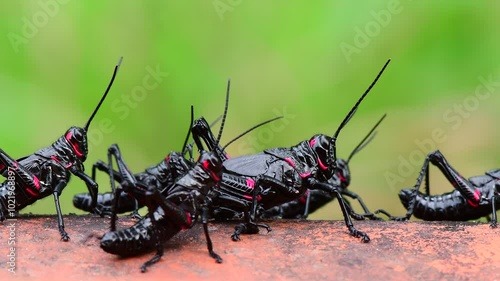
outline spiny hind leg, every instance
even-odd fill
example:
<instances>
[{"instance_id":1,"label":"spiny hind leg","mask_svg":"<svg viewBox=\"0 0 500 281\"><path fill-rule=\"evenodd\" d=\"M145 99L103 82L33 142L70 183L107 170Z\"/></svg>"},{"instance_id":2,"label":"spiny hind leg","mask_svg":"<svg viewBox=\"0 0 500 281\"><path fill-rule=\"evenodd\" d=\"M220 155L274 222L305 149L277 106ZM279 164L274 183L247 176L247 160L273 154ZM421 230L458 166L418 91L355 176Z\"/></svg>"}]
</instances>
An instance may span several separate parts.
<instances>
[{"instance_id":1,"label":"spiny hind leg","mask_svg":"<svg viewBox=\"0 0 500 281\"><path fill-rule=\"evenodd\" d=\"M0 150L0 174L4 174L8 178L11 176L15 176L15 183L17 187L21 189L25 192L27 197L35 197L39 196L40 188L40 181L38 177L22 165L20 164L1 149Z\"/></svg>"},{"instance_id":2,"label":"spiny hind leg","mask_svg":"<svg viewBox=\"0 0 500 281\"><path fill-rule=\"evenodd\" d=\"M395 220L399 221L404 220L409 220L414 211L416 200L421 183L424 177L426 178L426 194L429 195L429 163L430 163L439 168L439 169L457 191L458 190L467 201L467 203L473 207L477 207L481 198L481 194L480 190L474 187L474 185L467 180L450 165L442 153L438 149L428 154L425 160L411 195L409 199L408 209L406 215L399 217L390 216L389 220ZM381 213L388 214L384 210L378 210L373 213Z\"/></svg>"},{"instance_id":3,"label":"spiny hind leg","mask_svg":"<svg viewBox=\"0 0 500 281\"><path fill-rule=\"evenodd\" d=\"M458 190L467 201L467 203L473 207L477 207L481 198L481 194L480 190L475 187L470 181L465 178L450 165L442 153L438 149L426 156L433 165L438 167L443 174L448 180L456 190ZM428 182L428 175L427 180Z\"/></svg>"}]
</instances>

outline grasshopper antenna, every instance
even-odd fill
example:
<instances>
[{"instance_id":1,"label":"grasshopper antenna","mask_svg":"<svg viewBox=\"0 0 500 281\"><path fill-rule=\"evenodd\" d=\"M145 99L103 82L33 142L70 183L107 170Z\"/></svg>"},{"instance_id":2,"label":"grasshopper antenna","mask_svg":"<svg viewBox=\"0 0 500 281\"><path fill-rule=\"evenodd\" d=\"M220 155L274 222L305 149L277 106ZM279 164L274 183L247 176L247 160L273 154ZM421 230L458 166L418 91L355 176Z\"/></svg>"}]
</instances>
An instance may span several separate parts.
<instances>
[{"instance_id":1,"label":"grasshopper antenna","mask_svg":"<svg viewBox=\"0 0 500 281\"><path fill-rule=\"evenodd\" d=\"M211 127L215 126L221 119L222 117L222 115L219 116L211 123L208 125Z\"/></svg>"},{"instance_id":2,"label":"grasshopper antenna","mask_svg":"<svg viewBox=\"0 0 500 281\"><path fill-rule=\"evenodd\" d=\"M335 133L331 138L329 148L327 160L330 163L327 163L329 168L333 171L336 169L336 140L341 130L349 121L355 113L359 105L366 96L377 82L391 60L389 59L385 64L374 80L371 84L359 99L350 111L342 122Z\"/></svg>"},{"instance_id":3,"label":"grasshopper antenna","mask_svg":"<svg viewBox=\"0 0 500 281\"><path fill-rule=\"evenodd\" d=\"M118 71L122 61L123 57L120 57L120 58L116 66L115 67L111 80L105 92L94 111L87 122L84 128L86 132L87 130L88 132L88 128L95 115L106 97L114 81L116 75Z\"/></svg>"},{"instance_id":4,"label":"grasshopper antenna","mask_svg":"<svg viewBox=\"0 0 500 281\"><path fill-rule=\"evenodd\" d=\"M227 147L235 141L240 138L246 134L259 127L266 124L279 119L283 118L283 116L279 116L263 122L262 122L248 129L227 143L222 149L224 151L226 148Z\"/></svg>"},{"instance_id":5,"label":"grasshopper antenna","mask_svg":"<svg viewBox=\"0 0 500 281\"><path fill-rule=\"evenodd\" d=\"M180 155L184 156L187 148L187 143L191 133L191 129L193 125L194 119L194 108L192 104L191 106L191 119L190 124L186 138L183 145L182 154Z\"/></svg>"},{"instance_id":6,"label":"grasshopper antenna","mask_svg":"<svg viewBox=\"0 0 500 281\"><path fill-rule=\"evenodd\" d=\"M225 124L225 120L227 115L228 105L229 100L230 84L230 80L229 78L227 84L226 99L225 106L220 128L217 139L217 143L219 143L222 135L223 128Z\"/></svg>"},{"instance_id":7,"label":"grasshopper antenna","mask_svg":"<svg viewBox=\"0 0 500 281\"><path fill-rule=\"evenodd\" d=\"M347 159L347 161L345 162L349 163L350 159L357 153L360 151L367 145L371 142L376 135L375 129L377 128L379 124L383 121L387 114L384 114L382 117L375 125L370 131L356 147L351 153Z\"/></svg>"}]
</instances>

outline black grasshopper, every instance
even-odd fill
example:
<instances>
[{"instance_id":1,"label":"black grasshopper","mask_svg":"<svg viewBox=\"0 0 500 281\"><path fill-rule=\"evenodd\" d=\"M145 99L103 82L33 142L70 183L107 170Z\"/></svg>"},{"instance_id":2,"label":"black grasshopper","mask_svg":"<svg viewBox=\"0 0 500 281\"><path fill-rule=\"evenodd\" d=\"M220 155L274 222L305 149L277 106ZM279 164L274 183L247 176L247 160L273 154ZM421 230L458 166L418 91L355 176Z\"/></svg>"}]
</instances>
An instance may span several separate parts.
<instances>
[{"instance_id":1,"label":"black grasshopper","mask_svg":"<svg viewBox=\"0 0 500 281\"><path fill-rule=\"evenodd\" d=\"M160 191L173 184L175 179L185 174L195 163L192 158L192 147L193 143L184 146L183 150L179 152L174 151L170 153L156 165L152 165L141 172L134 174L130 174L126 177L133 177L138 184L138 188L127 188L117 187L125 192L119 192L117 206L113 206L115 202L115 197L114 184L112 184L112 192L98 193L96 208L92 209L91 206L92 199L89 193L76 194L73 199L73 205L78 209L89 212L97 212L103 216L107 215L112 217L114 207L117 214L132 212L133 217L140 218L137 210L145 205L144 197L143 186L157 185ZM95 163L92 170L92 179L96 180L96 170L102 171L109 175L113 173L110 178L122 183L124 180L119 172L114 170L111 165L110 157L114 157L118 163L121 159L121 153L117 144L112 144L108 150L108 164L100 160ZM218 121L218 118L210 126L203 117L194 121L195 126L204 128L199 130L205 130L210 127ZM190 159L185 158L186 153L189 153ZM122 161L119 165L125 166ZM127 166L125 170L129 170Z\"/></svg>"},{"instance_id":2,"label":"black grasshopper","mask_svg":"<svg viewBox=\"0 0 500 281\"><path fill-rule=\"evenodd\" d=\"M175 179L185 174L195 163L192 158L192 147L193 143L186 145L192 131L194 141L199 147L203 147L201 141L204 140L209 149L216 153L221 161L227 160L228 156L218 143L218 138L220 138L227 114L230 85L230 81L228 81L226 96L226 102L221 127L217 140L209 128L219 120L217 120L211 125L202 117L194 121L191 119L191 126L183 146L182 152L171 152L161 161L157 165L151 166L144 171L136 174L132 174L122 158L120 150L117 144L112 144L108 150L108 165L102 161L96 162L93 167L92 174L92 178L95 180L96 169L106 173L110 176L112 191L98 195L97 206L96 208L101 215L108 215L113 217L118 214L132 211L134 217L141 218L136 211L145 205L144 197L146 187L156 186L164 196L168 196L164 192L174 183ZM87 193L74 195L73 202L74 206L82 210L90 212L94 211L90 208L91 196ZM128 171L124 178L122 173L113 170L111 159L114 158L117 164L122 171ZM268 122L275 120L273 119L253 127L245 132L246 133ZM114 179L122 184L115 190ZM190 160L184 157L188 151L190 155ZM113 200L118 197L118 201ZM138 184L133 185L134 181Z\"/></svg>"},{"instance_id":3,"label":"black grasshopper","mask_svg":"<svg viewBox=\"0 0 500 281\"><path fill-rule=\"evenodd\" d=\"M146 186L157 185L162 190L166 187L172 185L177 177L185 174L195 163L192 158L192 143L185 146L183 150L179 152L175 151L171 152L163 159L158 164L150 166L143 171L129 176L133 176L140 186ZM97 212L103 216L107 215L111 217L114 203L114 189L110 192L102 193L98 193L96 208L92 209L91 206L92 199L89 193L76 194L73 199L73 205L78 209L89 212ZM142 188L133 188L125 190L118 195L118 200L115 210L117 214L132 212L133 217L140 218L137 210L145 205ZM109 175L112 170L113 175L112 178L120 183L124 181L120 173L112 169L109 163L109 156L114 157L118 162L121 157L121 153L117 144L112 144L108 150L108 164L100 160L93 165L92 174L92 179L95 180L97 170L104 172ZM206 121L203 117L196 120L194 124L199 124L207 128L211 127L217 120L210 125ZM184 157L189 151L190 159Z\"/></svg>"},{"instance_id":4,"label":"black grasshopper","mask_svg":"<svg viewBox=\"0 0 500 281\"><path fill-rule=\"evenodd\" d=\"M58 225L62 240L68 241L69 237L64 228L64 224L59 201L59 197L69 181L72 174L84 181L92 198L91 209L95 206L98 189L97 183L84 173L84 162L88 154L87 133L90 123L106 97L112 85L121 62L121 58L116 66L111 80L104 94L86 124L83 128L74 126L68 129L64 135L57 140L50 146L38 150L33 154L16 160L0 149L0 173L9 179L0 185L0 221L14 217L18 211L42 198L53 195L58 219Z\"/></svg>"},{"instance_id":5,"label":"black grasshopper","mask_svg":"<svg viewBox=\"0 0 500 281\"><path fill-rule=\"evenodd\" d=\"M109 164L105 166L110 177L113 193L106 193L102 195L102 199L111 198L101 202L101 207L100 211L111 216L111 223L113 230L115 223L117 214L130 211L132 210L135 217L141 219L136 210L145 205L145 198L147 191L155 187L162 195L167 197L175 180L187 173L196 163L183 157L185 151L179 152L172 152L168 154L166 158L157 165L149 167L143 172L136 174L132 174L124 160L117 144L113 144L108 151ZM194 121L192 127L193 137L196 143L201 146L201 138L207 141L206 145L210 148L212 154L215 154L222 162L229 157L218 143L211 131L210 127L205 119L202 117ZM279 116L254 126L238 136L236 139L256 128L283 117ZM118 167L118 171L113 170L111 159L114 158ZM86 198L89 194L74 196L74 203L76 198ZM115 179L120 182L120 186L116 187L114 183ZM113 200L113 198L118 198L118 200Z\"/></svg>"},{"instance_id":6,"label":"black grasshopper","mask_svg":"<svg viewBox=\"0 0 500 281\"><path fill-rule=\"evenodd\" d=\"M334 200L335 196L333 194L319 190L307 190L305 194L298 199L271 208L267 210L260 215L260 218L269 219L277 219L281 218L286 219L307 218L309 214L324 206ZM381 219L371 213L359 195L347 189L350 183L351 175L349 167L349 163L353 156L364 148L374 138L376 134L375 130L385 117L385 114L354 149L350 154L347 159L337 159L337 170L327 182L333 186L336 186L344 198L347 197L358 201L364 211L363 218L376 219ZM361 217L355 214L354 219L358 219ZM345 203L349 205L349 201L345 200Z\"/></svg>"},{"instance_id":7,"label":"black grasshopper","mask_svg":"<svg viewBox=\"0 0 500 281\"><path fill-rule=\"evenodd\" d=\"M290 148L278 148L268 149L261 153L228 159L223 162L223 172L221 180L211 192L215 193L213 201L214 208L238 213L243 212L245 222L236 227L232 238L235 242L240 239L240 234L254 234L259 232L259 227L263 227L270 231L270 226L263 224L257 224L258 212L298 199L308 190L321 190L328 193L335 194L343 213L346 225L352 236L362 237L362 241L366 242L370 240L366 234L355 229L350 218L354 213L351 208L344 203L341 192L337 186L327 183L337 170L336 140L341 130L352 117L361 102L375 84L389 63L389 59L370 86L360 98L348 114L332 137L321 134L316 135Z\"/></svg>"},{"instance_id":8,"label":"black grasshopper","mask_svg":"<svg viewBox=\"0 0 500 281\"><path fill-rule=\"evenodd\" d=\"M220 180L221 172L221 166L219 158L210 153L201 153L198 163L185 174L169 187L168 196L164 197L157 188L151 188L145 194L145 201L149 211L148 215L129 228L107 232L101 239L100 245L103 250L109 253L121 256L134 256L156 249L157 251L154 257L142 265L141 271L145 272L147 267L157 262L163 254L164 250L163 242L169 239L182 230L192 227L200 215L207 241L207 246L209 253L218 263L222 262L221 257L213 251L212 243L208 231L208 206L206 196L209 190Z\"/></svg>"},{"instance_id":9,"label":"black grasshopper","mask_svg":"<svg viewBox=\"0 0 500 281\"><path fill-rule=\"evenodd\" d=\"M500 169L492 170L485 173L485 175L476 176L466 179L450 165L442 153L438 150L428 154L423 165L414 188L400 190L399 197L402 203L407 210L406 215L399 217L392 216L383 210L378 210L374 213L384 213L392 220L409 220L412 215L423 220L434 221L442 220L453 221L464 221L477 219L491 215L491 227L497 227L496 205L499 198L500 184ZM454 191L434 196L430 196L429 177L429 163L438 167L455 189ZM426 178L425 189L425 194L420 192L419 190L424 177Z\"/></svg>"},{"instance_id":10,"label":"black grasshopper","mask_svg":"<svg viewBox=\"0 0 500 281\"><path fill-rule=\"evenodd\" d=\"M183 157L181 152L170 152L170 153L157 164L147 168L142 172L134 174L129 173L125 179L118 171L112 170L111 161L109 165L102 161L98 161L93 166L92 177L95 181L96 169L104 172L110 175L110 180L119 182L124 186L119 186L117 190L124 190L115 197L116 194L114 184L112 184L112 191L98 194L96 208L92 209L90 203L92 202L90 193L76 194L73 199L73 203L76 208L89 212L96 212L104 216L113 216L113 207L117 214L128 212L132 212L132 216L141 219L137 210L145 205L145 201L144 186L150 186L155 185L161 190L168 186L171 186L176 178L186 173L195 163ZM123 162L120 150L117 144L112 144L108 150L108 158L114 157L117 163L129 172L129 170ZM134 178L132 182L137 182L137 186L129 186L130 178ZM117 202L113 198L118 198Z\"/></svg>"},{"instance_id":11,"label":"black grasshopper","mask_svg":"<svg viewBox=\"0 0 500 281\"><path fill-rule=\"evenodd\" d=\"M124 256L131 256L146 252L156 248L158 253L141 267L142 272L145 272L146 268L159 260L163 254L163 242L169 239L183 229L191 228L200 216L204 229L210 256L220 263L222 259L213 250L207 227L209 217L210 195L210 190L220 181L222 168L221 152L225 149L217 145L209 152L204 151L200 145L200 159L185 173L176 179L172 185L160 186L155 184L143 185L135 179L128 169L122 157L117 157L118 172L124 180L121 185L122 187L141 190L144 200L149 212L147 217L143 218L130 228L116 231L115 220L116 214L112 214L111 231L105 234L101 240L101 248L108 253ZM233 141L257 127L282 117L278 117L254 126L237 137ZM205 126L209 126L203 118L198 120ZM213 137L209 128L206 136ZM202 142L195 137L197 144ZM196 124L191 128L198 128ZM219 137L223 127L221 126ZM233 142L231 141L226 146Z\"/></svg>"}]
</instances>

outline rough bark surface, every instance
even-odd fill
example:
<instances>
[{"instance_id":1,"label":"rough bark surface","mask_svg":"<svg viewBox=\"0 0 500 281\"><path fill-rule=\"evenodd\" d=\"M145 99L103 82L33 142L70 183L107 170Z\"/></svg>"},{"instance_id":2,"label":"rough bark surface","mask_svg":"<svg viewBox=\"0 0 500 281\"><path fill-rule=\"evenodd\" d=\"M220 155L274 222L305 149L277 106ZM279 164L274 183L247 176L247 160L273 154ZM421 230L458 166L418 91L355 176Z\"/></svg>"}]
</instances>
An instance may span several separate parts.
<instances>
[{"instance_id":1,"label":"rough bark surface","mask_svg":"<svg viewBox=\"0 0 500 281\"><path fill-rule=\"evenodd\" d=\"M210 223L209 228L215 251L223 257L223 264L218 264L208 256L203 230L200 225L180 233L165 244L165 256L145 273L141 273L139 268L144 262L153 256L154 252L132 258L121 258L106 253L99 248L99 237L108 230L109 219L92 216L80 216L70 215L65 217L66 229L72 239L68 242L60 241L56 217L50 216L20 217L15 224L16 269L14 275L8 271L9 251L8 239L11 234L7 222L0 226L2 235L0 280L147 280L151 278L165 280L307 280L313 278L317 280L500 280L500 256L497 252L500 246L500 229L490 229L488 224L442 222L438 223L418 222L383 222L369 221L353 222L359 230L367 232L371 239L370 243L361 243L359 239L350 236L343 221L305 221L291 220L266 222L274 229L269 234L264 231L256 235L243 235L240 242L231 242L230 237L236 223ZM136 222L126 216L119 220L120 227L127 227Z\"/></svg>"}]
</instances>

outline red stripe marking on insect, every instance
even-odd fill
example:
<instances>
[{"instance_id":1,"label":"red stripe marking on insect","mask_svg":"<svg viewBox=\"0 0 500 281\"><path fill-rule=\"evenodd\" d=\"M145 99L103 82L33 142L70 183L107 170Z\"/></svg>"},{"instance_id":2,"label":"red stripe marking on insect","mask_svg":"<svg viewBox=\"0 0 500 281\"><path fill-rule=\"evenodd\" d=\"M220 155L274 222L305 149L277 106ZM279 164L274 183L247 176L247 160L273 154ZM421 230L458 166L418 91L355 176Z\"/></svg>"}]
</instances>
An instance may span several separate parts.
<instances>
[{"instance_id":1,"label":"red stripe marking on insect","mask_svg":"<svg viewBox=\"0 0 500 281\"><path fill-rule=\"evenodd\" d=\"M253 197L249 195L243 195L244 198L249 200L253 200ZM262 199L260 195L257 195L257 201L260 201Z\"/></svg>"},{"instance_id":2,"label":"red stripe marking on insect","mask_svg":"<svg viewBox=\"0 0 500 281\"><path fill-rule=\"evenodd\" d=\"M165 158L165 162L168 162L170 158L170 155L167 155Z\"/></svg>"},{"instance_id":3,"label":"red stripe marking on insect","mask_svg":"<svg viewBox=\"0 0 500 281\"><path fill-rule=\"evenodd\" d=\"M0 170L4 169L5 167L5 165L4 164L0 164Z\"/></svg>"},{"instance_id":4,"label":"red stripe marking on insect","mask_svg":"<svg viewBox=\"0 0 500 281\"><path fill-rule=\"evenodd\" d=\"M480 196L481 194L479 190L480 189L476 189L474 192L474 201L473 201L470 199L467 200L467 203L473 207L475 208L479 206Z\"/></svg>"},{"instance_id":5,"label":"red stripe marking on insect","mask_svg":"<svg viewBox=\"0 0 500 281\"><path fill-rule=\"evenodd\" d=\"M467 199L467 203L471 206L475 208L477 208L478 207L478 203L476 203L469 199Z\"/></svg>"},{"instance_id":6,"label":"red stripe marking on insect","mask_svg":"<svg viewBox=\"0 0 500 281\"><path fill-rule=\"evenodd\" d=\"M247 186L251 188L252 190L254 187L255 183L253 179L247 178L246 181Z\"/></svg>"},{"instance_id":7,"label":"red stripe marking on insect","mask_svg":"<svg viewBox=\"0 0 500 281\"><path fill-rule=\"evenodd\" d=\"M33 182L35 186L38 191L40 190L40 184L39 180L35 175L33 181Z\"/></svg>"},{"instance_id":8,"label":"red stripe marking on insect","mask_svg":"<svg viewBox=\"0 0 500 281\"><path fill-rule=\"evenodd\" d=\"M319 157L317 159L319 166L322 170L327 170L328 168L327 166L323 164Z\"/></svg>"},{"instance_id":9,"label":"red stripe marking on insect","mask_svg":"<svg viewBox=\"0 0 500 281\"><path fill-rule=\"evenodd\" d=\"M345 182L346 180L339 171L337 174L339 178L342 182Z\"/></svg>"},{"instance_id":10,"label":"red stripe marking on insect","mask_svg":"<svg viewBox=\"0 0 500 281\"><path fill-rule=\"evenodd\" d=\"M69 131L68 133L65 137L68 142L72 145L73 149L77 156L81 157L82 156L84 155L79 151L79 149L78 145L70 141L70 139L72 135L71 131L70 133Z\"/></svg>"},{"instance_id":11,"label":"red stripe marking on insect","mask_svg":"<svg viewBox=\"0 0 500 281\"><path fill-rule=\"evenodd\" d=\"M293 167L295 168L295 165L291 158L284 158L285 161Z\"/></svg>"},{"instance_id":12,"label":"red stripe marking on insect","mask_svg":"<svg viewBox=\"0 0 500 281\"><path fill-rule=\"evenodd\" d=\"M38 194L31 190L32 189L26 188L24 189L33 196L36 197L38 196Z\"/></svg>"},{"instance_id":13,"label":"red stripe marking on insect","mask_svg":"<svg viewBox=\"0 0 500 281\"><path fill-rule=\"evenodd\" d=\"M304 204L306 203L308 194L311 192L309 191L311 190L307 189L303 196L299 198L299 201Z\"/></svg>"},{"instance_id":14,"label":"red stripe marking on insect","mask_svg":"<svg viewBox=\"0 0 500 281\"><path fill-rule=\"evenodd\" d=\"M307 172L309 173L300 174L298 175L302 178L305 178L311 175L311 172Z\"/></svg>"},{"instance_id":15,"label":"red stripe marking on insect","mask_svg":"<svg viewBox=\"0 0 500 281\"><path fill-rule=\"evenodd\" d=\"M60 160L55 156L51 156L51 160L52 159L58 163L60 163ZM72 163L67 164L69 165L63 166L67 169L70 168L72 165Z\"/></svg>"},{"instance_id":16,"label":"red stripe marking on insect","mask_svg":"<svg viewBox=\"0 0 500 281\"><path fill-rule=\"evenodd\" d=\"M479 202L480 198L480 196L481 194L479 189L476 189L474 193L474 198L477 199L475 200Z\"/></svg>"},{"instance_id":17,"label":"red stripe marking on insect","mask_svg":"<svg viewBox=\"0 0 500 281\"><path fill-rule=\"evenodd\" d=\"M205 169L210 172L210 173L214 179L216 181L220 181L220 179L213 171L209 169L209 164L208 160L205 160L202 164Z\"/></svg>"},{"instance_id":18,"label":"red stripe marking on insect","mask_svg":"<svg viewBox=\"0 0 500 281\"><path fill-rule=\"evenodd\" d=\"M189 212L185 212L185 213L187 217L187 223L186 225L182 225L181 228L183 230L189 229L190 228L192 224L192 220L191 215Z\"/></svg>"},{"instance_id":19,"label":"red stripe marking on insect","mask_svg":"<svg viewBox=\"0 0 500 281\"><path fill-rule=\"evenodd\" d=\"M310 145L311 148L315 143L317 141L315 139L311 139L309 143Z\"/></svg>"}]
</instances>

